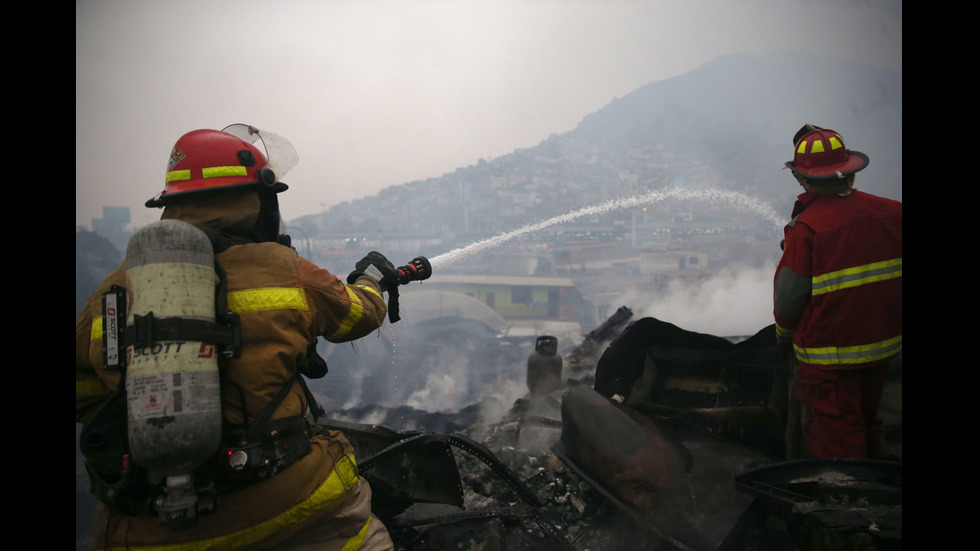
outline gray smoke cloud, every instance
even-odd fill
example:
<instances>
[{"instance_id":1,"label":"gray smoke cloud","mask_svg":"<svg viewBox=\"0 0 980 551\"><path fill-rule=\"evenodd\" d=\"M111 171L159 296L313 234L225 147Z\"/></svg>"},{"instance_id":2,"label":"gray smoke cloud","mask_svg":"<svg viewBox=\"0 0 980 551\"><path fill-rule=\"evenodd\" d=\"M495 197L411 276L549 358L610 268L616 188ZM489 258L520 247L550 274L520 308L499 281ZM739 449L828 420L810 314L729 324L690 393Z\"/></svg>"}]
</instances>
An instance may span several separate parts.
<instances>
[{"instance_id":1,"label":"gray smoke cloud","mask_svg":"<svg viewBox=\"0 0 980 551\"><path fill-rule=\"evenodd\" d=\"M429 334L425 336L406 319L394 325L385 325L377 334L353 343L334 346L330 359L331 371L324 383L314 383L326 408L349 409L375 404L391 408L405 406L428 412L455 412L474 403L488 407L484 417L488 419L503 413L519 398L527 394L526 362L533 346L532 338L517 342L490 339L483 335L454 333L443 338ZM775 262L754 266L733 266L722 268L708 278L694 282L677 280L654 292L650 289L634 289L623 293L616 302L633 310L633 320L651 316L691 331L727 337L748 337L772 323L772 279ZM581 343L581 338L575 342L561 342L562 349L567 350ZM365 418L361 422L377 422L378 418ZM582 327L585 334L594 328Z\"/></svg>"},{"instance_id":2,"label":"gray smoke cloud","mask_svg":"<svg viewBox=\"0 0 980 551\"><path fill-rule=\"evenodd\" d=\"M636 317L652 317L672 323L684 329L721 336L749 336L772 323L772 281L775 264L774 259L772 266L744 267L726 267L708 279L697 283L678 281L669 283L666 289L651 300L649 294L635 293L622 299L625 305L636 304L634 311Z\"/></svg>"}]
</instances>

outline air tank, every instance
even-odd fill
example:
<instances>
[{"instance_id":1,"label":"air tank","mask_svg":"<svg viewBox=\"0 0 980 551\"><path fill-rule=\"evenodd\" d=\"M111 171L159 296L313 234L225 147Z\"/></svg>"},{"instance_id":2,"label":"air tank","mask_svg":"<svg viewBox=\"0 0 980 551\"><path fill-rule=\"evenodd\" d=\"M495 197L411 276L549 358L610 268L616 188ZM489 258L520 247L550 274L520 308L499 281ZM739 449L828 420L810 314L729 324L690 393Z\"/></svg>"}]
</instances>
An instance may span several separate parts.
<instances>
[{"instance_id":1,"label":"air tank","mask_svg":"<svg viewBox=\"0 0 980 551\"><path fill-rule=\"evenodd\" d=\"M157 340L153 334L153 323L173 318L215 321L215 282L214 257L211 242L202 231L190 224L176 220L161 220L139 229L129 241L126 257L127 287L131 294L126 332L135 331L138 341L126 347L127 363L125 379L127 402L128 437L133 460L149 471L170 477L189 474L211 456L220 445L222 423L218 363L218 352L214 343L185 340Z\"/></svg>"}]
</instances>

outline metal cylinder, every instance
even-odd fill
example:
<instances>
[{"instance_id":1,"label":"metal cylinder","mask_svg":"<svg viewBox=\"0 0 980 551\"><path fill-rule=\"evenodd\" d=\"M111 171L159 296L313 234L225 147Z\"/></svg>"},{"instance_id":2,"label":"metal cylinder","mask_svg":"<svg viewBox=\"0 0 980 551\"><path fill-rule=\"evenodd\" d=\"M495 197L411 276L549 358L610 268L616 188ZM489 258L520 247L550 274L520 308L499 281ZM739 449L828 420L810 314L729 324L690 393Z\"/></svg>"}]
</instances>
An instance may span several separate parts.
<instances>
[{"instance_id":1,"label":"metal cylinder","mask_svg":"<svg viewBox=\"0 0 980 551\"><path fill-rule=\"evenodd\" d=\"M217 354L213 343L178 340L156 340L151 331L149 340L128 346L126 353L128 359L125 383L127 397L129 442L134 460L150 471L169 476L186 474L203 464L220 445L222 422ZM126 273L132 298L127 323L127 332L143 320L164 320L168 318L185 318L211 321L215 319L215 276L212 244L205 234L190 224L175 220L162 220L139 229L129 241L126 259Z\"/></svg>"},{"instance_id":2,"label":"metal cylinder","mask_svg":"<svg viewBox=\"0 0 980 551\"><path fill-rule=\"evenodd\" d=\"M557 352L557 338L553 336L542 336L537 338L534 350L530 353L527 363L527 386L532 395L539 395L551 392L559 387L561 383L563 362L562 358Z\"/></svg>"}]
</instances>

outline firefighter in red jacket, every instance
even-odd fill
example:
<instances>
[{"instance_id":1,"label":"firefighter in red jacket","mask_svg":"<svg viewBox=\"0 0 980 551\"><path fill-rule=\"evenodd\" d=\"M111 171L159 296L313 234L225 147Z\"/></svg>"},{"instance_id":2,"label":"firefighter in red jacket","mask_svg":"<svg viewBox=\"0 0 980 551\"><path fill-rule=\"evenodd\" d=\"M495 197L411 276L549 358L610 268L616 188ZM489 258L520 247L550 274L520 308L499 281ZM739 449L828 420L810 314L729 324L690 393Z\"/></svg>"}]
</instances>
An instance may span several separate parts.
<instances>
[{"instance_id":1,"label":"firefighter in red jacket","mask_svg":"<svg viewBox=\"0 0 980 551\"><path fill-rule=\"evenodd\" d=\"M891 361L902 351L902 203L853 189L855 173L869 166L867 155L847 149L839 133L807 124L794 136L795 158L785 164L806 192L798 196L790 222L784 229L783 253L774 278L774 315L779 343L791 346L798 366L790 394L802 407L802 434L810 454L817 457L879 458L881 423L878 411Z\"/></svg>"}]
</instances>

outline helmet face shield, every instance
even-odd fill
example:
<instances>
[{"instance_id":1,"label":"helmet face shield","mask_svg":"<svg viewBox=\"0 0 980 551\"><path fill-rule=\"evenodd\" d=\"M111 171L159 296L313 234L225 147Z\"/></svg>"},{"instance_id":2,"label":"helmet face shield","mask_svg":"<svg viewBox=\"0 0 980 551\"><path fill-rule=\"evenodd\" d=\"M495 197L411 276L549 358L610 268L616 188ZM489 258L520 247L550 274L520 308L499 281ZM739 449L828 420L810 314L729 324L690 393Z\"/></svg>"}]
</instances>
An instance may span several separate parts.
<instances>
[{"instance_id":1,"label":"helmet face shield","mask_svg":"<svg viewBox=\"0 0 980 551\"><path fill-rule=\"evenodd\" d=\"M222 130L254 145L257 141L263 144L268 162L266 167L274 172L276 181L280 180L293 168L298 164L298 155L289 141L276 134L249 125L238 123L227 127Z\"/></svg>"}]
</instances>

